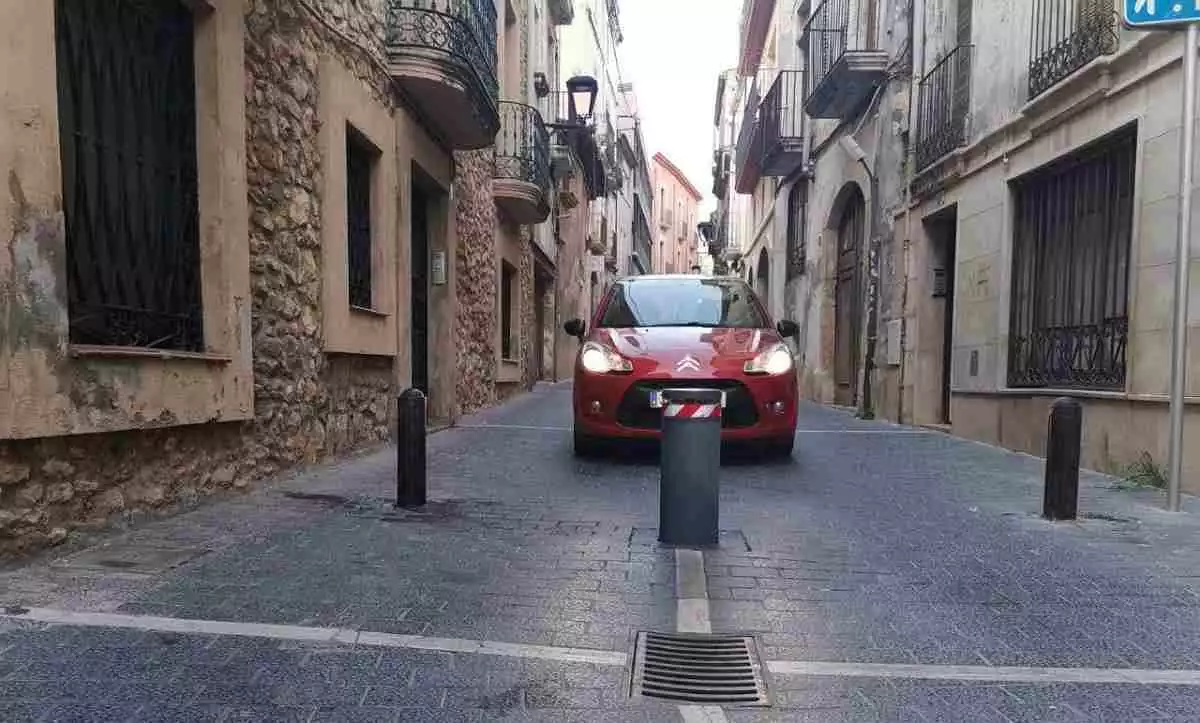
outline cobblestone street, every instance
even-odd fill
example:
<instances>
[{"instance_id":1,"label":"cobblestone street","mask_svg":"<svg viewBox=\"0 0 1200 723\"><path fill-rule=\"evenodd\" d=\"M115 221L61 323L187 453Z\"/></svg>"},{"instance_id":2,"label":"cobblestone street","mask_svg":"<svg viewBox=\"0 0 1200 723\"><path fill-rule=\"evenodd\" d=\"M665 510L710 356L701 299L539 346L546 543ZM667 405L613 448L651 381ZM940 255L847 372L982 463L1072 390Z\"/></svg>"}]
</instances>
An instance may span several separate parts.
<instances>
[{"instance_id":1,"label":"cobblestone street","mask_svg":"<svg viewBox=\"0 0 1200 723\"><path fill-rule=\"evenodd\" d=\"M570 386L555 384L430 437L430 506L420 513L393 509L394 449L308 472L251 493L45 555L0 573L0 721L595 721L1069 721L1200 720L1200 528L1193 499L1182 516L1164 512L1159 492L1124 488L1114 479L1089 474L1081 488L1081 520L1056 525L1040 520L1041 461L922 430L856 420L843 411L809 406L802 411L796 456L785 464L733 460L722 469L722 543L704 554L700 589L683 575L685 557L656 543L657 467L653 458L581 463L570 455ZM712 632L754 634L766 663L770 705L764 708L683 708L629 696L630 656L637 631L683 629L681 598L702 598Z\"/></svg>"}]
</instances>

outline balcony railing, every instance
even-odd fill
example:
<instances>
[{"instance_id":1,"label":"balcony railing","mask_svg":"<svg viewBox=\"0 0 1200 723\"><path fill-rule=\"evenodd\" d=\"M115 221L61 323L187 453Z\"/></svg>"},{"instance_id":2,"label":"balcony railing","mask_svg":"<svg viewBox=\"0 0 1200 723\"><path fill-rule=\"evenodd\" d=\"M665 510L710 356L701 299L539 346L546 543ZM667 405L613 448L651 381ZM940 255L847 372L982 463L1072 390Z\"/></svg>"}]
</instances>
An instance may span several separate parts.
<instances>
[{"instance_id":1,"label":"balcony railing","mask_svg":"<svg viewBox=\"0 0 1200 723\"><path fill-rule=\"evenodd\" d=\"M801 161L800 153L805 133L805 116L802 106L804 87L804 72L795 70L785 70L779 72L763 100L760 108L759 119L762 128L763 176L787 176Z\"/></svg>"},{"instance_id":2,"label":"balcony railing","mask_svg":"<svg viewBox=\"0 0 1200 723\"><path fill-rule=\"evenodd\" d=\"M728 188L728 181L732 163L731 152L729 148L721 148L714 151L712 172L713 180L713 184L712 191L713 195L719 198L724 196Z\"/></svg>"},{"instance_id":3,"label":"balcony railing","mask_svg":"<svg viewBox=\"0 0 1200 723\"><path fill-rule=\"evenodd\" d=\"M574 9L573 0L549 0L548 6L551 22L555 25L568 25L572 24L575 14Z\"/></svg>"},{"instance_id":4,"label":"balcony railing","mask_svg":"<svg viewBox=\"0 0 1200 723\"><path fill-rule=\"evenodd\" d=\"M653 268L651 245L647 239L635 238L634 243L634 252L637 256L639 269L639 273L649 273Z\"/></svg>"},{"instance_id":5,"label":"balcony railing","mask_svg":"<svg viewBox=\"0 0 1200 723\"><path fill-rule=\"evenodd\" d=\"M611 190L608 186L608 174L595 132L573 132L555 132L553 142L569 147L579 162L582 169L582 173L589 200L593 200L606 195ZM563 124L570 122L569 103L569 94L565 91L551 91L543 100L546 116L552 118L554 123Z\"/></svg>"},{"instance_id":6,"label":"balcony railing","mask_svg":"<svg viewBox=\"0 0 1200 723\"><path fill-rule=\"evenodd\" d=\"M918 170L923 169L965 143L970 100L973 46L963 45L957 47L940 60L920 82L919 91L919 113L915 157Z\"/></svg>"},{"instance_id":7,"label":"balcony railing","mask_svg":"<svg viewBox=\"0 0 1200 723\"><path fill-rule=\"evenodd\" d=\"M637 257L644 273L648 273L653 268L652 261L651 240L652 236L646 211L641 195L635 195L634 211L633 240L633 250Z\"/></svg>"},{"instance_id":8,"label":"balcony railing","mask_svg":"<svg viewBox=\"0 0 1200 723\"><path fill-rule=\"evenodd\" d=\"M815 118L845 118L857 110L884 80L888 61L887 54L878 47L878 0L824 0L813 10L802 30L800 44L807 60L807 70L804 103L806 111Z\"/></svg>"},{"instance_id":9,"label":"balcony railing","mask_svg":"<svg viewBox=\"0 0 1200 723\"><path fill-rule=\"evenodd\" d=\"M757 164L761 161L761 140L758 114L761 99L756 78L749 91L740 124L735 151L734 163L737 176L736 191L743 194L752 192L760 174Z\"/></svg>"},{"instance_id":10,"label":"balcony railing","mask_svg":"<svg viewBox=\"0 0 1200 723\"><path fill-rule=\"evenodd\" d=\"M761 177L786 177L803 162L803 144L805 132L805 114L801 104L804 88L804 72L795 70L783 70L776 73L766 94L758 105L753 121L745 120L739 137L737 169L737 191L743 194L752 193ZM751 98L757 97L757 88L752 90ZM747 119L751 109L747 107Z\"/></svg>"},{"instance_id":11,"label":"balcony railing","mask_svg":"<svg viewBox=\"0 0 1200 723\"><path fill-rule=\"evenodd\" d=\"M1111 0L1033 0L1034 5L1028 87L1029 99L1033 99L1078 70L1095 58L1116 52L1118 45L1118 19Z\"/></svg>"},{"instance_id":12,"label":"balcony railing","mask_svg":"<svg viewBox=\"0 0 1200 723\"><path fill-rule=\"evenodd\" d=\"M488 146L498 128L497 101L498 94L496 36L496 10L493 0L386 0L385 40L389 57L393 63L418 60L438 66L464 88L472 101L470 111L475 117L481 132L474 134L469 145L476 147ZM414 94L422 105L435 103L436 99L421 97L428 94L426 85L417 85ZM457 108L440 106L436 109L448 114L458 114ZM413 81L424 80L419 72L414 74ZM486 138L486 143L479 143L478 137Z\"/></svg>"},{"instance_id":13,"label":"balcony railing","mask_svg":"<svg viewBox=\"0 0 1200 723\"><path fill-rule=\"evenodd\" d=\"M496 139L495 162L495 177L521 181L537 186L548 194L550 186L550 159L549 136L540 113L536 108L517 102L501 101L499 105L501 127Z\"/></svg>"}]
</instances>

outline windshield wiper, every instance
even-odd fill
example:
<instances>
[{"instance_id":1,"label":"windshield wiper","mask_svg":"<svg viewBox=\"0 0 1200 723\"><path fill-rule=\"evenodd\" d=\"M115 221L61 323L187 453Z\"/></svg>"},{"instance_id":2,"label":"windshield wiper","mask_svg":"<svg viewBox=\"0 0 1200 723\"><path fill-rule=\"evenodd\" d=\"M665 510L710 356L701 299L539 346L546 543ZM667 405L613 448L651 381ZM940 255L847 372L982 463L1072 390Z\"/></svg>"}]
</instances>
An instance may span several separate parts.
<instances>
[{"instance_id":1,"label":"windshield wiper","mask_svg":"<svg viewBox=\"0 0 1200 723\"><path fill-rule=\"evenodd\" d=\"M720 329L725 328L759 328L757 327L717 323L697 322L682 322L678 323L648 324L637 325L643 328L664 328L668 327L687 328L691 327Z\"/></svg>"},{"instance_id":2,"label":"windshield wiper","mask_svg":"<svg viewBox=\"0 0 1200 723\"><path fill-rule=\"evenodd\" d=\"M643 324L637 325L643 328L655 328L678 327L693 327L710 328L714 326L713 324L698 322L680 322L678 323Z\"/></svg>"}]
</instances>

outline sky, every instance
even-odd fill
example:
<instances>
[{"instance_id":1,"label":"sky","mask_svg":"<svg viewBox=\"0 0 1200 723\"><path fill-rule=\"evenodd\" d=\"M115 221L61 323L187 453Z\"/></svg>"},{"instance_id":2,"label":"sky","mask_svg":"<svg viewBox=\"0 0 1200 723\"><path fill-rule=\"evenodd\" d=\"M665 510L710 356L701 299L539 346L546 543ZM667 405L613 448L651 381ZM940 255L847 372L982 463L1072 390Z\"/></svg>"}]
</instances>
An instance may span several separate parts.
<instances>
[{"instance_id":1,"label":"sky","mask_svg":"<svg viewBox=\"0 0 1200 723\"><path fill-rule=\"evenodd\" d=\"M618 0L624 40L621 53L622 75L625 81L633 83L649 153L661 152L675 163L704 196L701 206L702 217L715 208L715 199L711 196L713 125L716 85L719 74L735 65L742 0Z\"/></svg>"}]
</instances>

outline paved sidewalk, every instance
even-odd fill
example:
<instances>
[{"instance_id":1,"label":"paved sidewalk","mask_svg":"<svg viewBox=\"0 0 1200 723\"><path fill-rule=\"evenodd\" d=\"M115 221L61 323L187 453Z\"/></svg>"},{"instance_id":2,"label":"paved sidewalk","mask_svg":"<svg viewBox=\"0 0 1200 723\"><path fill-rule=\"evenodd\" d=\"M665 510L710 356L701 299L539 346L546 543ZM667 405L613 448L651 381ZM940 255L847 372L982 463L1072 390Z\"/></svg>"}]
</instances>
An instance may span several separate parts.
<instances>
[{"instance_id":1,"label":"paved sidewalk","mask_svg":"<svg viewBox=\"0 0 1200 723\"><path fill-rule=\"evenodd\" d=\"M795 460L779 464L732 463L722 469L722 544L679 575L681 556L656 544L657 467L651 458L581 463L570 454L570 387L548 386L429 438L430 507L421 513L393 509L394 451L385 451L310 471L253 493L107 537L98 546L57 552L0 576L0 721L300 720L546 720L995 721L1200 720L1200 510L1171 516L1156 492L1119 490L1112 479L1088 474L1081 495L1083 520L1052 525L1039 519L1041 461L930 432L857 420L840 411L806 406ZM769 670L770 708L695 710L629 697L628 663L636 631L688 629L755 633Z\"/></svg>"}]
</instances>

